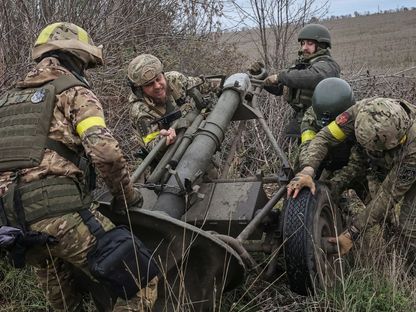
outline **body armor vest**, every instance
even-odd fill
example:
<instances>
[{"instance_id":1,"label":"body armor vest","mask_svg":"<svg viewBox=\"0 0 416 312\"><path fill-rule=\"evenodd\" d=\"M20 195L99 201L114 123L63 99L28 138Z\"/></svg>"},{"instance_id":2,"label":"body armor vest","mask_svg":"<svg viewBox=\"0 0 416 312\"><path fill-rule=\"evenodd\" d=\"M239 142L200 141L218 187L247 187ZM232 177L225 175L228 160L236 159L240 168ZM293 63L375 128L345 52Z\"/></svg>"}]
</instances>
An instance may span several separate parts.
<instances>
[{"instance_id":1,"label":"body armor vest","mask_svg":"<svg viewBox=\"0 0 416 312\"><path fill-rule=\"evenodd\" d=\"M7 92L0 97L0 171L12 171L24 168L30 168L39 165L43 157L47 143L49 130L55 104L55 95L75 86L83 86L88 88L88 86L74 77L65 75L58 78L39 87L33 88L15 88Z\"/></svg>"},{"instance_id":2,"label":"body armor vest","mask_svg":"<svg viewBox=\"0 0 416 312\"><path fill-rule=\"evenodd\" d=\"M91 177L95 180L95 176L92 172L90 177L88 171L92 169L85 158L76 154L62 143L48 138L49 129L55 105L56 95L75 86L89 87L75 77L64 75L37 88L15 88L0 96L0 171L16 171L20 169L38 166L42 160L46 148L53 150L66 159L72 162L83 170L87 185ZM61 177L51 176L30 183L20 184L18 179L8 186L8 191L0 200L0 225L24 226L47 217L52 217L79 210L88 207L92 199L83 185L68 177Z\"/></svg>"},{"instance_id":3,"label":"body armor vest","mask_svg":"<svg viewBox=\"0 0 416 312\"><path fill-rule=\"evenodd\" d=\"M303 89L289 88L288 103L293 107L295 111L300 112L302 117L304 112L312 105L312 97L315 90ZM313 58L309 63L302 63L294 65L292 69L298 69L298 70L310 68L315 62L330 58L328 55L323 55Z\"/></svg>"}]
</instances>

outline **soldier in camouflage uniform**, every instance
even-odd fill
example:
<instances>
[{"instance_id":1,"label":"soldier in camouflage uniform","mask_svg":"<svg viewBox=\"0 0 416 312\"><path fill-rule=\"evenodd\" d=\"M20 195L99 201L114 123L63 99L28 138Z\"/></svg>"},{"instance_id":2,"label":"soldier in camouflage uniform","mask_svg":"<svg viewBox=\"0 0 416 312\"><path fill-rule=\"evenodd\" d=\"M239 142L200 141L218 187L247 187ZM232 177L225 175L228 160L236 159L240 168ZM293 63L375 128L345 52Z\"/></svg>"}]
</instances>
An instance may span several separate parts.
<instances>
[{"instance_id":1,"label":"soldier in camouflage uniform","mask_svg":"<svg viewBox=\"0 0 416 312\"><path fill-rule=\"evenodd\" d=\"M330 52L331 44L330 34L328 30L325 26L317 24L309 24L302 28L298 36L298 40L301 45L299 52L299 57L292 66L278 74L271 75L264 80L264 89L269 92L275 95L280 95L284 94L284 88L287 87L287 100L290 106L294 109L296 114L294 119L288 125L286 132L289 136L300 137L300 127L301 121L306 110L311 106L311 102L314 90L318 83L322 80L329 77L340 77L340 67L331 56ZM257 65L250 71L254 72L258 71Z\"/></svg>"},{"instance_id":2,"label":"soldier in camouflage uniform","mask_svg":"<svg viewBox=\"0 0 416 312\"><path fill-rule=\"evenodd\" d=\"M9 95L0 98L1 106L5 108L0 110L2 141L0 155L1 168L0 173L0 193L4 212L2 222L6 221L14 227L20 219L19 213L25 215L24 222L29 230L45 233L57 239L57 244L36 246L27 250L26 261L36 267L36 273L51 305L55 311L78 311L81 303L81 295L75 287L70 265L75 266L90 276L87 264L87 254L95 246L96 238L91 233L77 211L88 208L106 231L114 227L111 221L99 213L89 194L91 188L87 187L88 171L81 164L80 155L85 155L95 167L114 197L114 209L125 214L126 205L135 206L140 205L141 195L133 186L126 167L126 161L117 142L106 126L102 106L85 79L84 70L103 64L102 48L95 45L85 30L71 23L54 23L42 30L35 43L32 55L37 64L26 76L24 80L17 83L18 90L27 90L28 94L35 88L42 88L34 94L24 98L13 98L13 89ZM26 129L33 122L24 114L31 114L46 99L43 87L58 81L68 86L65 90L57 93L52 99L51 119L45 123L45 133L46 147L39 145L41 153L38 163L13 170L6 166L12 160L11 168L18 163L17 156L11 160L7 158L9 151L16 154L26 147L25 141L37 148L36 142L31 143L33 131L13 131L13 125L18 124L21 129ZM156 298L156 288L157 278L149 283L148 289L142 289L138 295L127 301L119 298L115 304L114 311L144 311L151 307ZM22 103L31 109L26 108L20 112L21 117L6 107L20 107L15 103ZM24 212L16 210L16 194L20 194L18 199ZM8 118L13 120L12 124L7 123Z\"/></svg>"},{"instance_id":3,"label":"soldier in camouflage uniform","mask_svg":"<svg viewBox=\"0 0 416 312\"><path fill-rule=\"evenodd\" d=\"M196 86L203 94L218 89L218 84L205 82L202 78L194 77L188 77L176 71L163 72L163 66L160 60L155 56L148 54L142 54L133 59L128 67L128 78L132 92L129 99L131 105L130 116L133 126L137 132L139 141L141 146L149 150L153 148L159 137L166 137L168 145L174 142L176 136L176 132L174 128L161 129L160 125L152 122L176 110L181 110L183 116L189 111L194 109L194 105L192 100L188 95L187 91Z\"/></svg>"},{"instance_id":4,"label":"soldier in camouflage uniform","mask_svg":"<svg viewBox=\"0 0 416 312\"><path fill-rule=\"evenodd\" d=\"M301 141L299 157L300 166L302 167L307 155L307 149L311 140L315 137L317 132L336 118L335 117L347 109L355 103L353 92L351 88L347 82L339 78L326 78L319 83L315 89L312 99L312 106L307 109L302 120L301 127ZM331 152L323 164L325 169L331 172L339 169L347 164L352 145L350 141L343 143L338 149L331 149Z\"/></svg>"},{"instance_id":5,"label":"soldier in camouflage uniform","mask_svg":"<svg viewBox=\"0 0 416 312\"><path fill-rule=\"evenodd\" d=\"M415 261L414 257L416 248L416 197L416 110L414 106L406 101L386 98L364 99L341 114L331 123L319 132L308 148L308 155L303 170L288 184L288 196L296 197L302 187L306 186L314 190L313 176L331 146L337 145L349 138L354 138L357 142L366 152L372 163L371 167L378 170L373 176L378 176L381 182L376 195L356 218L351 226L338 237L329 239L333 243L339 242L341 255L347 253L351 248L355 240L368 228L388 218L388 214L396 204L402 200L399 219L400 232L410 263Z\"/></svg>"}]
</instances>

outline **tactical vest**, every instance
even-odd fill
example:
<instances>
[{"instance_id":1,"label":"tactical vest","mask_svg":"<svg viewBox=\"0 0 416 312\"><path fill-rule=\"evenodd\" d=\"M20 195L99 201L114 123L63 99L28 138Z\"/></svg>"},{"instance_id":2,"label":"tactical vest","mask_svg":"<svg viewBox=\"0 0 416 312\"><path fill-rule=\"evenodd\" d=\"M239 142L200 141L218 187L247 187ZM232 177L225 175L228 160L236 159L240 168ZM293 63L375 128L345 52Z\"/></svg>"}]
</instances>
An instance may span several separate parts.
<instances>
[{"instance_id":1,"label":"tactical vest","mask_svg":"<svg viewBox=\"0 0 416 312\"><path fill-rule=\"evenodd\" d=\"M89 87L75 77L64 75L39 87L33 88L14 88L0 96L0 172L9 171L18 172L19 169L36 167L41 163L46 148L56 151L61 156L77 165L85 174L89 170L86 159L79 156L62 143L48 138L49 131L57 95L70 88L77 86ZM91 200L85 187L68 177L57 177L53 176L29 183L19 184L18 173L16 180L10 185L6 194L1 198L0 209L4 206L3 213L0 212L0 224L29 224L45 218L61 215L67 212L79 210L90 204Z\"/></svg>"},{"instance_id":2,"label":"tactical vest","mask_svg":"<svg viewBox=\"0 0 416 312\"><path fill-rule=\"evenodd\" d=\"M0 171L11 171L38 166L43 158L47 141L55 103L55 96L68 89L75 86L88 86L72 76L64 75L42 86L34 88L15 88L7 92L0 97Z\"/></svg>"},{"instance_id":3,"label":"tactical vest","mask_svg":"<svg viewBox=\"0 0 416 312\"><path fill-rule=\"evenodd\" d=\"M296 111L301 113L300 120L307 108L309 108L312 104L312 98L314 90L307 89L303 89L289 88L288 98L287 101ZM330 56L326 55L322 55L314 58L308 63L304 63L296 65L292 68L297 69L306 69L311 67L315 63L326 59L330 59ZM299 66L304 66L301 68L297 67Z\"/></svg>"}]
</instances>

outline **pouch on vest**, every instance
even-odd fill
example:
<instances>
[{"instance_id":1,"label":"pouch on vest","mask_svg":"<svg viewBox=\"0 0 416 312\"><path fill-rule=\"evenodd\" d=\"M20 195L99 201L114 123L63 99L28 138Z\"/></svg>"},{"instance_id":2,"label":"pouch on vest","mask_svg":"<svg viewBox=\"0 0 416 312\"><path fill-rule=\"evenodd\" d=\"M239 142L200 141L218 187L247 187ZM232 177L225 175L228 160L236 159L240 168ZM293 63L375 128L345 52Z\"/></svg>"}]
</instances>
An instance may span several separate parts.
<instances>
[{"instance_id":1,"label":"pouch on vest","mask_svg":"<svg viewBox=\"0 0 416 312\"><path fill-rule=\"evenodd\" d=\"M60 93L74 86L87 86L72 76L65 75L58 78L39 87L33 88L15 88L8 91L0 96L0 171L12 171L18 169L35 167L40 164L43 157L47 140L55 104L55 95Z\"/></svg>"},{"instance_id":2,"label":"pouch on vest","mask_svg":"<svg viewBox=\"0 0 416 312\"><path fill-rule=\"evenodd\" d=\"M150 250L146 248L142 242L125 226L118 226L106 232L87 208L79 212L84 222L88 227L90 231L97 239L96 244L92 250L87 254L88 266L92 276L105 285L117 296L124 299L130 299L142 288L146 287L147 283L159 274L159 270Z\"/></svg>"}]
</instances>

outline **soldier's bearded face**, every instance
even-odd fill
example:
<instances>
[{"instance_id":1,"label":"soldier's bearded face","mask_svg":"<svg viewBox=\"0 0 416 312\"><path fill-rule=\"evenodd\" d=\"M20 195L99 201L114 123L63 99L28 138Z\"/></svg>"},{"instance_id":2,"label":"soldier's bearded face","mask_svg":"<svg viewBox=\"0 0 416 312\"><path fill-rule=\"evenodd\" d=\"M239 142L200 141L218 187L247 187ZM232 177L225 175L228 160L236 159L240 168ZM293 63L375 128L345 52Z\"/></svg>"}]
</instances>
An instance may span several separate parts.
<instances>
[{"instance_id":1,"label":"soldier's bearded face","mask_svg":"<svg viewBox=\"0 0 416 312\"><path fill-rule=\"evenodd\" d=\"M317 48L317 43L313 40L302 40L301 43L301 48L304 55L310 55L316 52Z\"/></svg>"},{"instance_id":2,"label":"soldier's bearded face","mask_svg":"<svg viewBox=\"0 0 416 312\"><path fill-rule=\"evenodd\" d=\"M143 92L155 102L155 103L162 104L166 101L167 95L167 85L166 80L163 73L160 73L156 78L149 83L147 84L142 86Z\"/></svg>"}]
</instances>

